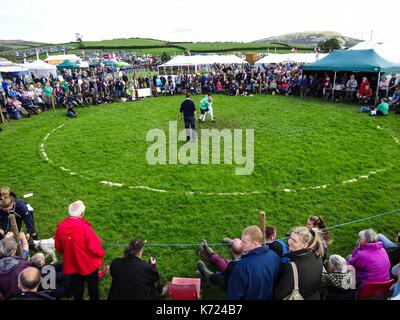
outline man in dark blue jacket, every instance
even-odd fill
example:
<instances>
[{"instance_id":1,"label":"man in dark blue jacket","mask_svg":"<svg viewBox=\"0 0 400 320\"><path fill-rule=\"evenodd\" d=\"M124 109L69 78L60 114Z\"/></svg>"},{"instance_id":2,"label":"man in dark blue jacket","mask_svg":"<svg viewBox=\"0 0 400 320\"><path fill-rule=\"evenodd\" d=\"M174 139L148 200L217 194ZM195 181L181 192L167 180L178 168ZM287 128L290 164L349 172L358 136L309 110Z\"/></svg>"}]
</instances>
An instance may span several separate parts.
<instances>
[{"instance_id":1,"label":"man in dark blue jacket","mask_svg":"<svg viewBox=\"0 0 400 320\"><path fill-rule=\"evenodd\" d=\"M1 221L0 230L0 235L4 235L11 230L11 228L8 216L11 214L15 214L18 231L21 232L22 222L26 224L27 238L32 235L33 239L38 239L38 236L35 227L33 212L33 208L27 203L23 201L18 200L11 196L1 200L0 211L0 223Z\"/></svg>"},{"instance_id":2,"label":"man in dark blue jacket","mask_svg":"<svg viewBox=\"0 0 400 320\"><path fill-rule=\"evenodd\" d=\"M195 126L196 112L196 108L194 103L190 98L190 93L186 91L186 98L182 103L180 109L181 117L184 121L186 131L187 141L191 140L190 134L191 132L192 137L192 141L195 140L196 136ZM189 128L190 126L191 130Z\"/></svg>"},{"instance_id":3,"label":"man in dark blue jacket","mask_svg":"<svg viewBox=\"0 0 400 320\"><path fill-rule=\"evenodd\" d=\"M256 226L251 226L244 229L241 237L243 249L245 253L238 262L237 261L228 281L227 299L232 300L268 300L273 298L273 294L274 286L278 279L280 268L280 259L278 255L267 247L262 245L263 241L263 235L261 230Z\"/></svg>"}]
</instances>

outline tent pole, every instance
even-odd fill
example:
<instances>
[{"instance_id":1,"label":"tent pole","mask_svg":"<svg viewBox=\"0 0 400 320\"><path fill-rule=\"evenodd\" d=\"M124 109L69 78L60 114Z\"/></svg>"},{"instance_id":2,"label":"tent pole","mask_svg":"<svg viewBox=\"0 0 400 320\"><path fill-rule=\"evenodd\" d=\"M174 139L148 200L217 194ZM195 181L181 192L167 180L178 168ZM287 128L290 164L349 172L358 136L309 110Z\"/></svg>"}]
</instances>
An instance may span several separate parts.
<instances>
[{"instance_id":1,"label":"tent pole","mask_svg":"<svg viewBox=\"0 0 400 320\"><path fill-rule=\"evenodd\" d=\"M381 73L379 71L378 75L377 84L376 92L375 101L375 105L377 104L379 91L379 87L380 77Z\"/></svg>"},{"instance_id":2,"label":"tent pole","mask_svg":"<svg viewBox=\"0 0 400 320\"><path fill-rule=\"evenodd\" d=\"M335 70L334 76L334 80L332 90L332 102L334 99L335 86L336 82L336 74L337 74Z\"/></svg>"}]
</instances>

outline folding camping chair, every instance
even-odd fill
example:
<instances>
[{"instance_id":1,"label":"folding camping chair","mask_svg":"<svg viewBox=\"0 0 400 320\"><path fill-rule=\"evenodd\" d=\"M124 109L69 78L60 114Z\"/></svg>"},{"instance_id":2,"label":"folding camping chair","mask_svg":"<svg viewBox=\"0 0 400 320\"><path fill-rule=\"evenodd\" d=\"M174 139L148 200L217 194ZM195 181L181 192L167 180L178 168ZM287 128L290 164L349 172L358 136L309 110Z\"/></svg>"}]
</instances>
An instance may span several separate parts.
<instances>
[{"instance_id":1,"label":"folding camping chair","mask_svg":"<svg viewBox=\"0 0 400 320\"><path fill-rule=\"evenodd\" d=\"M390 288L394 281L395 280L391 279L390 280L383 282L373 282L369 283L358 293L357 297L358 301L360 299L386 299L386 297L389 292Z\"/></svg>"},{"instance_id":2,"label":"folding camping chair","mask_svg":"<svg viewBox=\"0 0 400 320\"><path fill-rule=\"evenodd\" d=\"M182 278L174 277L169 285L168 284L167 291L168 295L171 300L196 300L200 299L200 295L201 279L197 278Z\"/></svg>"}]
</instances>

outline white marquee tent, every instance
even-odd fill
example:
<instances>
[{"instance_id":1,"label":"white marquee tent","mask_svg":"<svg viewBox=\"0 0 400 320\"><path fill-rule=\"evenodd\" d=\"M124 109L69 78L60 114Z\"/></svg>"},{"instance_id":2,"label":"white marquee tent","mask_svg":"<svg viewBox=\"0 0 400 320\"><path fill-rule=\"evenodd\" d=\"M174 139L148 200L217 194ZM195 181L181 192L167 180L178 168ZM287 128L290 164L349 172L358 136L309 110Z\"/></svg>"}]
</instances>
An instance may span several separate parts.
<instances>
[{"instance_id":1,"label":"white marquee tent","mask_svg":"<svg viewBox=\"0 0 400 320\"><path fill-rule=\"evenodd\" d=\"M319 57L317 58L315 53L290 53L286 54L269 54L259 60L254 64L258 65L265 64L282 63L286 62L305 63L313 63L327 56L327 54L319 54Z\"/></svg>"},{"instance_id":2,"label":"white marquee tent","mask_svg":"<svg viewBox=\"0 0 400 320\"><path fill-rule=\"evenodd\" d=\"M13 64L12 62L4 58L1 58L0 56L0 66L8 66Z\"/></svg>"},{"instance_id":3,"label":"white marquee tent","mask_svg":"<svg viewBox=\"0 0 400 320\"><path fill-rule=\"evenodd\" d=\"M65 61L66 60L68 60L74 63L78 63L79 64L81 60L81 58L74 54L66 54L64 55L52 55L47 57L44 61L50 64L57 65Z\"/></svg>"},{"instance_id":4,"label":"white marquee tent","mask_svg":"<svg viewBox=\"0 0 400 320\"><path fill-rule=\"evenodd\" d=\"M12 65L8 65L0 66L0 73L8 73L21 72L25 72L29 71L25 69L22 65L16 64L10 64Z\"/></svg>"},{"instance_id":5,"label":"white marquee tent","mask_svg":"<svg viewBox=\"0 0 400 320\"><path fill-rule=\"evenodd\" d=\"M400 65L400 34L392 36L386 38L381 41L374 41L376 40L362 42L351 48L348 50L359 50L374 49L380 56L389 61Z\"/></svg>"},{"instance_id":6,"label":"white marquee tent","mask_svg":"<svg viewBox=\"0 0 400 320\"><path fill-rule=\"evenodd\" d=\"M51 75L49 74L53 74L53 76L57 76L57 70L55 65L49 64L41 60L36 60L31 63L25 63L24 66L25 69L29 70L29 72L34 74L36 77L40 77L44 76L47 77Z\"/></svg>"},{"instance_id":7,"label":"white marquee tent","mask_svg":"<svg viewBox=\"0 0 400 320\"><path fill-rule=\"evenodd\" d=\"M159 66L159 72L166 74L175 74L180 73L183 71L187 71L190 73L197 73L198 70L202 68L206 68L214 64L247 64L246 61L234 55L200 55L186 56L180 55L173 58L169 61Z\"/></svg>"}]
</instances>

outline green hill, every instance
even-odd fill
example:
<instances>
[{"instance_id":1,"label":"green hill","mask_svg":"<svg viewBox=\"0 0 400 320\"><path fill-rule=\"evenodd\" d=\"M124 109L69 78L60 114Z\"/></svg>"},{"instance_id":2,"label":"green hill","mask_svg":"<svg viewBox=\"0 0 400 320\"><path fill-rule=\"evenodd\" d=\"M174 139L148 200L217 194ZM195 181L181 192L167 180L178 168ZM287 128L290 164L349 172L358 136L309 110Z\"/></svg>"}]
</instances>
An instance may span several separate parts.
<instances>
[{"instance_id":1,"label":"green hill","mask_svg":"<svg viewBox=\"0 0 400 320\"><path fill-rule=\"evenodd\" d=\"M316 47L320 41L324 41L331 38L337 38L342 46L352 46L362 41L360 40L344 36L337 32L329 31L310 31L307 32L290 33L274 37L271 37L259 40L254 41L254 43L273 43L273 42L297 46L303 46Z\"/></svg>"},{"instance_id":2,"label":"green hill","mask_svg":"<svg viewBox=\"0 0 400 320\"><path fill-rule=\"evenodd\" d=\"M26 49L48 45L49 44L43 43L30 41L18 40L0 40L0 51L4 51L17 50Z\"/></svg>"}]
</instances>

